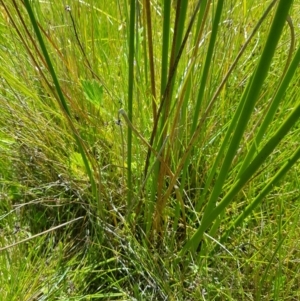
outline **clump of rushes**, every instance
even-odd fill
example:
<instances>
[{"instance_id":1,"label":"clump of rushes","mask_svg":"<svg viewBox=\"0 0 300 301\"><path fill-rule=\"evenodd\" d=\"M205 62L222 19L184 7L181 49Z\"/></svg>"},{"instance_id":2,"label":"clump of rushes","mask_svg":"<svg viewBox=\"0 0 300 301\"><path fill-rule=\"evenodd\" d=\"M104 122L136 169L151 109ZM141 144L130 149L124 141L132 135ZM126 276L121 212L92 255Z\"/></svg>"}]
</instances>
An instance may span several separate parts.
<instances>
[{"instance_id":1,"label":"clump of rushes","mask_svg":"<svg viewBox=\"0 0 300 301\"><path fill-rule=\"evenodd\" d=\"M3 167L3 224L10 238L16 224L33 236L32 240L22 237L1 242L1 250L11 256L20 252L29 240L31 248L26 249L29 276L36 261L32 256L34 245L38 250L37 257L56 263L55 254L60 254L57 270L51 264L51 276L36 278L40 281L51 279L57 290L46 289L43 285L34 287L36 295L42 298L81 298L183 300L236 300L242 298L279 300L288 294L297 299L294 258L300 254L293 242L298 229L299 204L298 161L300 154L298 132L300 109L298 88L300 52L298 39L299 5L291 0L255 1L165 1L157 2L130 0L107 4L93 1L78 2L62 7L59 3L22 1L21 5L14 0L8 3L1 1L1 80L0 157ZM0 262L7 270L17 267ZM55 277L62 277L63 281L54 281ZM24 265L16 266L23 271Z\"/></svg>"}]
</instances>

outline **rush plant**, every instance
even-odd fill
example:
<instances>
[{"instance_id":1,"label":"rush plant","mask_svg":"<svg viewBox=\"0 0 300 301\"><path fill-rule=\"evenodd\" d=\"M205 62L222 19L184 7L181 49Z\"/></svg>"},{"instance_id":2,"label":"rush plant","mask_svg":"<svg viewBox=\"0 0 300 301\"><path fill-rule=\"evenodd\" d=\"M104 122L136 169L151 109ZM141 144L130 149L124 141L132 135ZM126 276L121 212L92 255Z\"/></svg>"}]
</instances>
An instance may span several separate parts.
<instances>
[{"instance_id":1,"label":"rush plant","mask_svg":"<svg viewBox=\"0 0 300 301\"><path fill-rule=\"evenodd\" d=\"M105 277L91 277L78 292L96 293L103 298L116 297L149 299L155 295L160 300L171 296L170 300L197 300L208 294L208 299L224 296L236 299L246 294L223 291L230 281L211 260L225 250L229 270L236 264L237 275L241 274L239 251L245 243L243 235L249 235L262 223L270 225L261 244L271 244L272 238L277 237L273 252L261 260L261 270L253 270L254 279L266 266L262 284L250 289L253 298L279 299L283 282L284 232L289 222L296 228L295 216L284 219L284 211L294 211L282 201L299 197L299 184L293 174L299 174L299 123L300 109L299 74L300 52L297 28L299 4L292 0L254 1L197 0L125 1L80 1L63 7L51 1L1 1L2 39L7 45L2 47L0 68L3 81L1 88L1 147L4 151L0 159L5 167L5 187L14 204L30 209L21 212L25 223L32 226L33 239L60 225L82 223L61 236L76 250L76 262L82 257L89 269L85 274L93 275L103 269ZM33 209L32 219L25 213L38 203L48 209ZM281 202L269 204L267 200L279 192ZM104 248L98 261L95 246ZM260 256L264 252L254 246L255 256ZM182 279L193 279L191 287ZM83 246L73 244L76 240L84 241ZM211 265L218 275L210 276ZM213 280L221 277L221 283L211 284ZM268 277L271 270L276 280ZM207 286L200 289L201 280ZM271 267L275 261L279 269ZM270 283L275 284L271 294Z\"/></svg>"}]
</instances>

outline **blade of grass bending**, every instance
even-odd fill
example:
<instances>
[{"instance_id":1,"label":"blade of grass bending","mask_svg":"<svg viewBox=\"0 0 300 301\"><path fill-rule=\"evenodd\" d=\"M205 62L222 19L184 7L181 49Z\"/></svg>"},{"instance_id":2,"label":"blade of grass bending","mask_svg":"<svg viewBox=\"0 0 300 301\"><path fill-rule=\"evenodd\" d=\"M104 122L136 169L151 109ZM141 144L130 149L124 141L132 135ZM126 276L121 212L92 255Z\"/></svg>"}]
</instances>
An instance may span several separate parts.
<instances>
[{"instance_id":1,"label":"blade of grass bending","mask_svg":"<svg viewBox=\"0 0 300 301\"><path fill-rule=\"evenodd\" d=\"M291 29L291 45L289 55L283 73L282 77L280 80L280 84L276 92L272 102L262 123L249 150L237 176L238 179L242 173L249 164L266 131L268 126L272 121L274 116L286 90L290 81L294 74L299 64L300 56L300 50L299 48L291 64L290 63L294 49L295 44L294 41L295 40L293 27L289 16L288 19L288 23Z\"/></svg>"},{"instance_id":2,"label":"blade of grass bending","mask_svg":"<svg viewBox=\"0 0 300 301\"><path fill-rule=\"evenodd\" d=\"M299 58L296 54L291 67L287 75L287 70L291 61L294 48L294 34L292 24L290 19L288 22L290 27L292 36L291 40L291 44L289 53L284 69L282 76L279 80L280 84L276 92L273 100L269 106L267 113L261 126L257 134L254 139L249 151L246 156L241 167L239 172L236 178L238 179L242 173L249 164L254 154L257 149L259 144L265 133L268 126L272 121L275 114L282 98L294 74L299 63L300 55L300 51L298 51ZM210 233L212 236L216 232L219 227L223 217L222 213L215 222L212 228L211 227Z\"/></svg>"},{"instance_id":3,"label":"blade of grass bending","mask_svg":"<svg viewBox=\"0 0 300 301\"><path fill-rule=\"evenodd\" d=\"M280 142L287 134L289 131L300 118L300 103L292 112L286 120L273 136L266 144L253 160L249 166L245 170L241 176L231 189L215 209L211 212L210 216L218 214L230 203L232 199L249 180L253 177L255 173L273 151ZM290 166L290 167L296 162L299 157L299 148L295 153L289 160L287 163L288 165L283 167L283 169L286 173L285 169Z\"/></svg>"},{"instance_id":4,"label":"blade of grass bending","mask_svg":"<svg viewBox=\"0 0 300 301\"><path fill-rule=\"evenodd\" d=\"M132 123L133 107L133 98L134 76L134 50L135 28L135 12L136 8L135 4L135 0L130 0L129 33L129 38L128 42L129 46L128 71L128 102L127 106L128 118ZM131 207L132 193L133 186L132 183L132 129L128 127L127 136L127 185L128 189L127 194L127 203L129 209Z\"/></svg>"},{"instance_id":5,"label":"blade of grass bending","mask_svg":"<svg viewBox=\"0 0 300 301\"><path fill-rule=\"evenodd\" d=\"M251 34L241 49L238 54L221 83L214 94L205 112L198 125L196 132L200 130L203 122L208 114L221 91L238 62L244 52L252 39L270 12L272 8L278 0L273 0L264 13L254 28ZM198 212L202 206L205 200L206 194L215 175L219 163L222 158L225 151L226 146L232 133L241 111L244 101L242 98L226 134L221 147L215 160L213 166L210 171L208 178L206 182L205 187L200 199L197 203L195 207L196 211ZM248 95L245 91L244 96ZM249 85L246 87L249 88Z\"/></svg>"},{"instance_id":6,"label":"blade of grass bending","mask_svg":"<svg viewBox=\"0 0 300 301\"><path fill-rule=\"evenodd\" d=\"M30 4L28 0L24 0L24 3L29 16L36 35L41 48L52 78L55 86L56 91L60 100L60 104L65 113L69 121L72 125L71 115L64 97L59 83L49 55L44 42L37 23ZM97 197L98 193L97 192L96 184L86 154L85 149L80 138L77 133L73 129L73 133L81 154L83 161L91 183L92 187L93 195ZM71 128L74 129L74 127Z\"/></svg>"},{"instance_id":7,"label":"blade of grass bending","mask_svg":"<svg viewBox=\"0 0 300 301\"><path fill-rule=\"evenodd\" d=\"M45 59L47 64L55 86L55 88L57 92L64 110L71 118L71 115L67 104L65 100L59 83L54 69L49 55L41 34L36 20L30 4L29 5L29 0L24 0L26 9L30 18L30 20L32 24L39 43L43 53Z\"/></svg>"},{"instance_id":8,"label":"blade of grass bending","mask_svg":"<svg viewBox=\"0 0 300 301\"><path fill-rule=\"evenodd\" d=\"M230 203L231 199L224 198L222 202L214 209L217 200L221 191L229 169L251 114L263 83L270 65L273 56L290 7L293 1L291 0L281 0L279 3L264 50L257 68L251 80L242 97L245 101L236 129L233 134L232 140L229 146L228 150L212 193L206 208L199 228L185 245L180 253L182 256L188 249L195 251L203 236L204 232L214 221L222 211ZM262 163L284 136L279 136L276 133L270 140L260 153L247 169L249 169L247 174L244 172L237 185L238 189L237 191L247 182ZM284 129L279 134L287 129L287 132L295 121L296 116L292 115L286 123L281 128L285 125ZM265 157L261 157L263 153ZM248 177L248 172L251 175ZM233 188L230 192L232 193Z\"/></svg>"},{"instance_id":9,"label":"blade of grass bending","mask_svg":"<svg viewBox=\"0 0 300 301\"><path fill-rule=\"evenodd\" d=\"M204 233L216 219L230 203L234 197L243 187L254 175L255 173L273 151L280 142L299 119L300 117L300 103L293 111L287 119L257 155L251 163L246 169L236 183L232 187L231 189L222 200L217 207L204 217L202 219L200 227L184 247L181 252L181 256L186 251L190 249L194 251L201 240ZM298 149L294 155L290 159L287 163L287 165L282 168L279 175L277 173L276 181L280 179L287 170L296 162L300 155L300 149Z\"/></svg>"},{"instance_id":10,"label":"blade of grass bending","mask_svg":"<svg viewBox=\"0 0 300 301\"><path fill-rule=\"evenodd\" d=\"M236 127L233 133L233 137L229 146L211 195L203 215L203 219L206 219L213 209L221 192L233 159L235 155L253 110L260 91L269 69L271 62L273 56L283 28L292 0L286 1L281 0L279 3L265 46L260 60L256 70L242 97L243 102L242 105L243 107Z\"/></svg>"},{"instance_id":11,"label":"blade of grass bending","mask_svg":"<svg viewBox=\"0 0 300 301\"><path fill-rule=\"evenodd\" d=\"M183 111L182 106L187 107L187 101L189 98L189 96L186 100L184 104L182 104L183 100L186 97L185 92L187 88L192 84L191 79L192 71L194 68L199 49L201 47L193 47L193 50L189 64L189 66L187 66L187 70L181 90L179 94L179 99L178 104L176 104L177 108L172 127L174 131L174 129L178 123L179 115ZM201 37L203 36L203 32L206 19L207 19L210 6L209 3L207 6L207 0L203 1L199 0L195 9L195 12L197 12L198 18L193 45L199 45Z\"/></svg>"},{"instance_id":12,"label":"blade of grass bending","mask_svg":"<svg viewBox=\"0 0 300 301\"><path fill-rule=\"evenodd\" d=\"M225 242L228 237L232 231L242 223L261 202L266 195L271 191L278 182L292 167L297 161L300 157L300 146L293 155L287 161L271 180L259 194L245 209L232 224L226 232L221 238L220 242L222 243Z\"/></svg>"},{"instance_id":13,"label":"blade of grass bending","mask_svg":"<svg viewBox=\"0 0 300 301\"><path fill-rule=\"evenodd\" d=\"M161 148L158 152L156 152L139 132L132 124L129 119L124 109L120 109L119 112L119 121L121 115L124 119L127 125L136 135L143 143L143 144L147 146L155 156L155 161L152 166L145 179L144 180L139 192L138 195L139 196L141 195L144 187L152 171L157 165L157 161L161 163L162 166L164 166L167 172L170 177L173 177L173 174L169 167L164 161L161 155L162 152L168 139L168 135L166 138ZM130 203L132 204L127 208L127 215L129 216L134 206L140 207L141 203L141 201L136 201L137 197L134 198L135 201ZM148 217L147 227L151 227L152 221ZM152 189L152 193L153 191L155 194L156 189ZM146 214L150 214L148 209ZM154 202L150 202L150 204L154 204ZM150 232L150 228L148 229ZM122 134L122 129L121 132Z\"/></svg>"}]
</instances>

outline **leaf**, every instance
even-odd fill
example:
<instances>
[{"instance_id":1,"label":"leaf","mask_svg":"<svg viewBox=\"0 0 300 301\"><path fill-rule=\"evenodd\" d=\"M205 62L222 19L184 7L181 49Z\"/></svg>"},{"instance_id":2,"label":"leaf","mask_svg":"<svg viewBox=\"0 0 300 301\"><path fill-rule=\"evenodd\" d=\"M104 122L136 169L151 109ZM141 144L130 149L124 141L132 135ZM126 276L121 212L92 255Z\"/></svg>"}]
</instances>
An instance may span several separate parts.
<instances>
[{"instance_id":1,"label":"leaf","mask_svg":"<svg viewBox=\"0 0 300 301\"><path fill-rule=\"evenodd\" d=\"M81 83L86 99L92 103L97 106L101 106L102 102L103 94L103 86L98 83L97 81L93 80L92 81L88 80L81 80Z\"/></svg>"}]
</instances>

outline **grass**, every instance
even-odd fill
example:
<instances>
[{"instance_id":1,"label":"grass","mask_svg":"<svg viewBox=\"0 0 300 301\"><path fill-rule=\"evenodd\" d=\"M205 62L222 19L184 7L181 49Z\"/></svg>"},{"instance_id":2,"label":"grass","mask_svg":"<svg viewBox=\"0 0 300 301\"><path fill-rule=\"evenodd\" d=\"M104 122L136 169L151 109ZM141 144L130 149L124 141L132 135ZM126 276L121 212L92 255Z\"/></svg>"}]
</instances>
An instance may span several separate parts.
<instances>
[{"instance_id":1,"label":"grass","mask_svg":"<svg viewBox=\"0 0 300 301\"><path fill-rule=\"evenodd\" d=\"M14 1L1 1L0 27L1 43L0 125L1 203L0 207L1 237L0 251L1 293L3 300L257 300L299 300L298 258L299 204L299 88L299 4L290 0L260 2L255 0L234 1L115 1L78 1L64 7L58 2L25 0L20 4Z\"/></svg>"}]
</instances>

